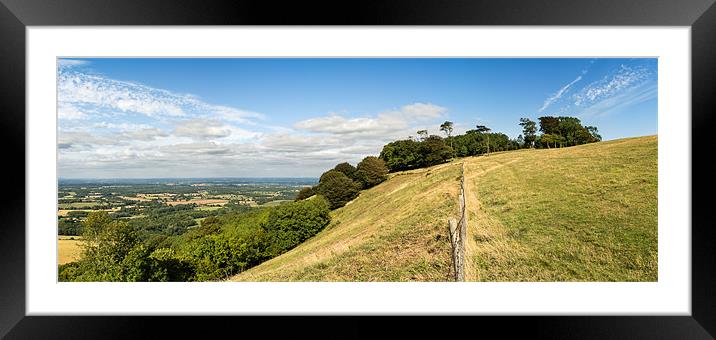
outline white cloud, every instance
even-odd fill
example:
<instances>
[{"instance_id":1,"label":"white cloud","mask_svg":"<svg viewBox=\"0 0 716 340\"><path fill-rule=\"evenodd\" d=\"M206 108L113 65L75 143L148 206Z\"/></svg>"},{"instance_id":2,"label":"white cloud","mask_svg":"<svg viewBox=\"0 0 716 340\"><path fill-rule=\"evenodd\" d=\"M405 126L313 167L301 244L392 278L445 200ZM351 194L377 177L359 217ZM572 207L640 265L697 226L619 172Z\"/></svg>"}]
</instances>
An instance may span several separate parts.
<instances>
[{"instance_id":1,"label":"white cloud","mask_svg":"<svg viewBox=\"0 0 716 340\"><path fill-rule=\"evenodd\" d=\"M346 118L340 115L333 113L327 116L308 119L294 124L295 129L321 133L346 134L379 135L391 134L399 130L407 129L411 124L423 121L439 118L443 116L447 109L439 106L427 103L413 103L415 104L406 105L397 110L393 110L380 113L376 116L368 116L352 118Z\"/></svg>"},{"instance_id":2,"label":"white cloud","mask_svg":"<svg viewBox=\"0 0 716 340\"><path fill-rule=\"evenodd\" d=\"M90 62L86 60L66 59L58 59L57 62L58 68L63 69L82 66L88 65Z\"/></svg>"},{"instance_id":3,"label":"white cloud","mask_svg":"<svg viewBox=\"0 0 716 340\"><path fill-rule=\"evenodd\" d=\"M190 120L178 121L175 126L174 135L181 137L189 137L199 139L206 139L227 137L231 134L231 130L224 124L216 120L207 120L194 119Z\"/></svg>"},{"instance_id":4,"label":"white cloud","mask_svg":"<svg viewBox=\"0 0 716 340\"><path fill-rule=\"evenodd\" d=\"M137 113L151 117L167 117L200 116L224 119L239 122L247 123L254 119L264 119L263 115L258 113L226 106L210 104L203 101L192 95L180 94L135 83L110 79L105 77L62 69L58 73L58 98L60 105L73 105L77 108L89 107L94 111L100 111L113 114Z\"/></svg>"},{"instance_id":5,"label":"white cloud","mask_svg":"<svg viewBox=\"0 0 716 340\"><path fill-rule=\"evenodd\" d=\"M593 103L614 95L620 92L642 83L649 77L649 71L644 68L633 68L623 65L621 65L618 71L614 74L610 76L606 76L600 80L591 83L578 92L573 95L574 103L577 106Z\"/></svg>"},{"instance_id":6,"label":"white cloud","mask_svg":"<svg viewBox=\"0 0 716 340\"><path fill-rule=\"evenodd\" d=\"M542 112L546 109L554 102L560 99L564 93L566 93L569 89L574 84L582 79L581 75L575 79L561 88L551 96L547 98L543 104L543 105L538 111L538 112Z\"/></svg>"},{"instance_id":7,"label":"white cloud","mask_svg":"<svg viewBox=\"0 0 716 340\"><path fill-rule=\"evenodd\" d=\"M167 133L157 128L143 128L136 130L131 130L123 133L123 136L128 139L132 140L149 141L154 140L160 137L165 137L169 136Z\"/></svg>"},{"instance_id":8,"label":"white cloud","mask_svg":"<svg viewBox=\"0 0 716 340\"><path fill-rule=\"evenodd\" d=\"M438 118L442 116L447 110L446 108L435 105L428 103L414 103L414 104L403 106L400 111L404 115L409 119L425 120Z\"/></svg>"},{"instance_id":9,"label":"white cloud","mask_svg":"<svg viewBox=\"0 0 716 340\"><path fill-rule=\"evenodd\" d=\"M58 118L65 120L71 120L86 119L87 117L86 115L74 106L68 103L61 103L58 107Z\"/></svg>"}]
</instances>

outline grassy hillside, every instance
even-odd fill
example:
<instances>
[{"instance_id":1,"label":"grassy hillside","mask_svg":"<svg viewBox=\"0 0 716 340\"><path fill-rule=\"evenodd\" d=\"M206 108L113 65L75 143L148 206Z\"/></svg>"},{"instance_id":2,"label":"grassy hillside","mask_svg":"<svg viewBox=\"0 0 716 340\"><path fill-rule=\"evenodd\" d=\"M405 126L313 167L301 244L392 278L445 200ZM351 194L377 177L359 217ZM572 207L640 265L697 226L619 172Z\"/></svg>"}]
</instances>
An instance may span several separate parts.
<instances>
[{"instance_id":1,"label":"grassy hillside","mask_svg":"<svg viewBox=\"0 0 716 340\"><path fill-rule=\"evenodd\" d=\"M650 136L597 143L561 149L515 151L463 159L430 168L393 174L391 179L361 194L357 199L332 213L332 222L325 230L294 249L232 278L236 281L451 281L450 249L446 221L457 214L457 198L461 163L465 161L468 216L467 280L479 281L657 281L657 136Z\"/></svg>"},{"instance_id":2,"label":"grassy hillside","mask_svg":"<svg viewBox=\"0 0 716 340\"><path fill-rule=\"evenodd\" d=\"M431 168L404 172L393 175L389 180L371 189L361 192L360 196L344 207L332 212L332 222L325 230L289 252L233 277L234 281L449 281L451 276L450 246L445 216L457 214L457 196L459 188L460 163L450 163Z\"/></svg>"},{"instance_id":3,"label":"grassy hillside","mask_svg":"<svg viewBox=\"0 0 716 340\"><path fill-rule=\"evenodd\" d=\"M657 136L650 136L604 142L568 148L547 150L527 150L468 159L466 164L469 216L467 273L470 280L487 281L657 281Z\"/></svg>"}]
</instances>

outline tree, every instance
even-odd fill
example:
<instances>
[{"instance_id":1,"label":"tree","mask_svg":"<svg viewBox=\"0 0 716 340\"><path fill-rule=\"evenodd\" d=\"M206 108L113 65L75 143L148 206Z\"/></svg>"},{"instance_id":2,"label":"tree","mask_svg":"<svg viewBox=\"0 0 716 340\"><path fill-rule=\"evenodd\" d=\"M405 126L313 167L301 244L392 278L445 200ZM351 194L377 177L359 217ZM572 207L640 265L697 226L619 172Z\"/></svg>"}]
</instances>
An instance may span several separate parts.
<instances>
[{"instance_id":1,"label":"tree","mask_svg":"<svg viewBox=\"0 0 716 340\"><path fill-rule=\"evenodd\" d=\"M340 171L330 170L322 175L315 192L323 196L328 200L331 209L335 209L343 206L348 202L358 196L359 189L357 184Z\"/></svg>"},{"instance_id":2,"label":"tree","mask_svg":"<svg viewBox=\"0 0 716 340\"><path fill-rule=\"evenodd\" d=\"M428 135L428 131L426 130L420 130L415 133L417 133L419 137L418 137L420 141L423 141Z\"/></svg>"},{"instance_id":3,"label":"tree","mask_svg":"<svg viewBox=\"0 0 716 340\"><path fill-rule=\"evenodd\" d=\"M539 117L540 131L546 134L551 134L558 135L560 134L559 125L559 119L555 117L547 116L543 117Z\"/></svg>"},{"instance_id":4,"label":"tree","mask_svg":"<svg viewBox=\"0 0 716 340\"><path fill-rule=\"evenodd\" d=\"M490 133L491 129L483 125L478 125L476 126L476 130L477 132L486 134L487 138L487 154L489 154L490 150L489 131Z\"/></svg>"},{"instance_id":5,"label":"tree","mask_svg":"<svg viewBox=\"0 0 716 340\"><path fill-rule=\"evenodd\" d=\"M304 187L304 188L300 190L295 199L295 201L298 201L303 200L312 196L316 193L313 187Z\"/></svg>"},{"instance_id":6,"label":"tree","mask_svg":"<svg viewBox=\"0 0 716 340\"><path fill-rule=\"evenodd\" d=\"M550 148L550 143L555 143L556 143L556 138L556 136L551 134L550 134L545 133L541 135L539 139L540 144L547 147L548 148ZM556 146L556 144L555 144L555 148Z\"/></svg>"},{"instance_id":7,"label":"tree","mask_svg":"<svg viewBox=\"0 0 716 340\"><path fill-rule=\"evenodd\" d=\"M419 155L418 150L420 143L410 139L406 140L401 140L388 143L383 148L379 156L386 164L390 171L399 171L411 169L419 167Z\"/></svg>"},{"instance_id":8,"label":"tree","mask_svg":"<svg viewBox=\"0 0 716 340\"><path fill-rule=\"evenodd\" d=\"M83 225L84 248L82 254L81 274L77 280L84 281L148 281L151 267L148 259L149 251L140 243L138 234L134 228L124 221L114 220L105 212L94 212L89 214Z\"/></svg>"},{"instance_id":9,"label":"tree","mask_svg":"<svg viewBox=\"0 0 716 340\"><path fill-rule=\"evenodd\" d=\"M330 221L330 216L329 203L324 197L318 196L315 199L277 206L271 209L265 222L262 227L269 235L272 240L271 245L275 254L279 254L292 248L316 234L328 225Z\"/></svg>"},{"instance_id":10,"label":"tree","mask_svg":"<svg viewBox=\"0 0 716 340\"><path fill-rule=\"evenodd\" d=\"M601 135L598 134L598 130L597 127L593 126L586 126L585 129L589 132L592 137L594 141L601 141L602 139Z\"/></svg>"},{"instance_id":11,"label":"tree","mask_svg":"<svg viewBox=\"0 0 716 340\"><path fill-rule=\"evenodd\" d=\"M583 134L584 130L579 119L575 117L558 117L559 123L559 135L562 137L560 141L560 147L562 144L566 144L566 146L571 146L585 143L588 141L582 139Z\"/></svg>"},{"instance_id":12,"label":"tree","mask_svg":"<svg viewBox=\"0 0 716 340\"><path fill-rule=\"evenodd\" d=\"M452 140L451 135L453 131L453 122L447 121L444 122L444 123L440 125L440 130L444 132L449 140L450 140L450 147L453 148Z\"/></svg>"},{"instance_id":13,"label":"tree","mask_svg":"<svg viewBox=\"0 0 716 340\"><path fill-rule=\"evenodd\" d=\"M536 132L537 130L536 123L527 118L520 118L520 125L523 129L523 139L525 144L529 145L531 149L534 145L536 137Z\"/></svg>"},{"instance_id":14,"label":"tree","mask_svg":"<svg viewBox=\"0 0 716 340\"><path fill-rule=\"evenodd\" d=\"M426 167L446 162L453 156L453 150L446 144L442 138L436 135L431 135L418 145L418 167Z\"/></svg>"},{"instance_id":15,"label":"tree","mask_svg":"<svg viewBox=\"0 0 716 340\"><path fill-rule=\"evenodd\" d=\"M367 156L357 166L356 176L364 189L372 187L386 180L388 172L388 169L385 163L382 159L372 156Z\"/></svg>"},{"instance_id":16,"label":"tree","mask_svg":"<svg viewBox=\"0 0 716 340\"><path fill-rule=\"evenodd\" d=\"M333 170L339 171L343 173L354 181L357 180L356 175L357 168L347 162L343 162L335 166Z\"/></svg>"}]
</instances>

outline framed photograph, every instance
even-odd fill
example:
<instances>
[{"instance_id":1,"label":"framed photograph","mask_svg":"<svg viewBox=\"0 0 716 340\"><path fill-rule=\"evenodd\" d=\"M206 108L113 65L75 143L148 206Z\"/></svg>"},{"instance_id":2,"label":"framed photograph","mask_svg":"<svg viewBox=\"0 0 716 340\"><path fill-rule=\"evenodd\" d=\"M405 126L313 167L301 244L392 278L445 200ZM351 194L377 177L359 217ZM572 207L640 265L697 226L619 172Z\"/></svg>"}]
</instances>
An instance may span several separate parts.
<instances>
[{"instance_id":1,"label":"framed photograph","mask_svg":"<svg viewBox=\"0 0 716 340\"><path fill-rule=\"evenodd\" d=\"M481 4L399 3L359 5L348 19L335 22L305 6L275 10L257 2L170 7L160 1L147 3L74 1L63 3L4 0L0 8L3 120L9 147L6 224L0 237L3 267L0 334L9 338L78 337L70 331L80 329L85 337L146 337L200 334L208 327L251 329L259 322L284 324L273 335L292 336L318 316L329 317L330 328L351 337L371 335L374 322L386 321L411 334L445 334L445 327L395 316L446 316L433 321L502 329L516 336L583 338L711 338L716 330L713 233L707 221L710 165L700 154L710 154L706 130L710 126L716 13L712 1L604 3L558 1L547 8L536 2Z\"/></svg>"}]
</instances>

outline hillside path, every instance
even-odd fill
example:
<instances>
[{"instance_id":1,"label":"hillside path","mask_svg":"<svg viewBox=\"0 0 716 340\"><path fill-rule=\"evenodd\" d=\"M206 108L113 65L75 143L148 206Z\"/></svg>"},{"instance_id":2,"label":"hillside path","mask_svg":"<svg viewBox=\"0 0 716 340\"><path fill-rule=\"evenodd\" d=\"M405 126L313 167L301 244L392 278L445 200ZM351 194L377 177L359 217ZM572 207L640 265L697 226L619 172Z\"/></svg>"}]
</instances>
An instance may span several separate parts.
<instances>
[{"instance_id":1,"label":"hillside path","mask_svg":"<svg viewBox=\"0 0 716 340\"><path fill-rule=\"evenodd\" d=\"M464 167L465 204L468 224L466 232L465 249L465 281L479 281L479 270L475 267L473 257L476 252L477 244L474 235L476 235L481 221L484 217L481 207L477 189L477 180L486 173L518 161L514 160L502 163L490 160L488 155L465 160Z\"/></svg>"}]
</instances>

